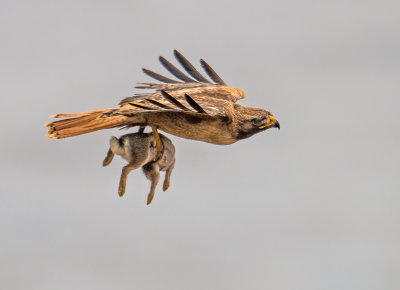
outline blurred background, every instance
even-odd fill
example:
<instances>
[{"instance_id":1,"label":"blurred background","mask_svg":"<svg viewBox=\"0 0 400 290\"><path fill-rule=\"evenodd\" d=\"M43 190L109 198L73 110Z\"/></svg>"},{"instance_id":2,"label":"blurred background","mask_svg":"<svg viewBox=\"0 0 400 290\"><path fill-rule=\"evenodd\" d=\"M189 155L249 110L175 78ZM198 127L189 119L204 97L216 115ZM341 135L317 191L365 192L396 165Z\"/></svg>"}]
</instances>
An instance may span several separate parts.
<instances>
[{"instance_id":1,"label":"blurred background","mask_svg":"<svg viewBox=\"0 0 400 290\"><path fill-rule=\"evenodd\" d=\"M0 81L1 130L0 195L0 285L2 289L351 289L400 289L400 195L399 166L400 131L397 123L400 110L400 26L398 1L196 1L0 1L1 54ZM118 156L108 168L101 167L110 136L126 134L116 128L63 140L46 140L44 124L50 121L48 115L115 107L119 100L136 92L134 83L151 80L140 71L142 67L164 72L157 59L160 54L174 62L172 52L175 47L198 67L200 57L208 61L228 84L245 89L248 97L239 104L269 109L279 119L282 130L270 130L229 146L219 146L170 136L177 149L177 160L169 191L162 192L160 183L153 203L146 207L146 198L150 185L140 170L130 173L125 196L119 199L117 189L121 169L125 162Z\"/></svg>"}]
</instances>

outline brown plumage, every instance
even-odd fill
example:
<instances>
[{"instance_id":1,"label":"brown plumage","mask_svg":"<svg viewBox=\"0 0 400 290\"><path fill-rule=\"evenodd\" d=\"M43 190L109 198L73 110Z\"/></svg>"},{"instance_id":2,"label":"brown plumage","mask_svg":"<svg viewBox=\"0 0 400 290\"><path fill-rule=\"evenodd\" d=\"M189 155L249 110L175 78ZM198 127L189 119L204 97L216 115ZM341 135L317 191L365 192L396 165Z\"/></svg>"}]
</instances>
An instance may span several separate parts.
<instances>
[{"instance_id":1,"label":"brown plumage","mask_svg":"<svg viewBox=\"0 0 400 290\"><path fill-rule=\"evenodd\" d=\"M235 103L246 96L245 90L228 86L205 61L201 59L201 64L207 74L215 83L212 83L199 73L196 69L182 54L174 50L175 57L189 75L185 74L163 57L158 58L162 65L180 81L171 79L147 69L143 69L143 73L163 83L139 83L138 89L149 89L156 90L151 93L138 94L121 100L118 108L84 112L76 114L57 114L51 118L66 118L46 124L48 131L47 138L65 138L113 127L152 126L154 131L158 129L183 138L198 140L221 145L231 144L241 139L249 137L254 134L273 127L279 128L279 123L269 111L262 109L242 106Z\"/></svg>"}]
</instances>

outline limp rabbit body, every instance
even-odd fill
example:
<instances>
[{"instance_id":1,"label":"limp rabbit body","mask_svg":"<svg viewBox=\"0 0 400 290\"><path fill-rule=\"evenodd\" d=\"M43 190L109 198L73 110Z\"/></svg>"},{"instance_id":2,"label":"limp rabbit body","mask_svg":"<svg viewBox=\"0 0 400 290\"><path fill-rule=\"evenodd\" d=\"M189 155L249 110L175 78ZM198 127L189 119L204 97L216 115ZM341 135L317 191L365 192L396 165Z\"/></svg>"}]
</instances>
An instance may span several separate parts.
<instances>
[{"instance_id":1,"label":"limp rabbit body","mask_svg":"<svg viewBox=\"0 0 400 290\"><path fill-rule=\"evenodd\" d=\"M148 195L147 204L150 204L154 196L155 190L160 178L160 171L166 171L163 187L164 191L168 189L170 182L170 178L175 162L175 148L171 140L160 133L160 138L163 145L163 151L160 157L156 160L154 160L157 154L155 137L150 133L143 133L139 132L137 133L127 134L117 138L113 136L110 140L110 147L106 157L103 162L103 166L109 165L115 155L119 155L129 163L122 169L118 192L121 197L122 197L126 189L126 180L129 172L140 167L142 167L144 173L151 182L151 187Z\"/></svg>"}]
</instances>

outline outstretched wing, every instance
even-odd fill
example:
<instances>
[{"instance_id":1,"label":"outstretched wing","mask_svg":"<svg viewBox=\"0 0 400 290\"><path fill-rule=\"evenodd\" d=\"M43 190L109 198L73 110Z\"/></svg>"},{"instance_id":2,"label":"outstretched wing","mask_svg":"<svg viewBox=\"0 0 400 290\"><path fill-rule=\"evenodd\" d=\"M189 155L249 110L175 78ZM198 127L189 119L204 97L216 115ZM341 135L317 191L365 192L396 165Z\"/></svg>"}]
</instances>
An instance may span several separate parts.
<instances>
[{"instance_id":1,"label":"outstretched wing","mask_svg":"<svg viewBox=\"0 0 400 290\"><path fill-rule=\"evenodd\" d=\"M175 80L164 76L143 67L143 72L161 83L145 82L147 83L139 83L135 88L155 90L155 92L140 94L135 94L134 96L123 99L120 103L121 106L133 101L138 102L150 99L162 100L164 98L160 98L160 91L173 92L175 97L182 97L186 94L196 97L207 98L211 101L215 99L222 99L230 102L234 102L245 97L245 92L244 90L227 86L223 80L207 62L201 59L200 62L204 70L213 83L201 74L181 53L174 49L174 56L187 73L186 74L162 56L159 57L159 60L164 67L175 77L180 80Z\"/></svg>"}]
</instances>

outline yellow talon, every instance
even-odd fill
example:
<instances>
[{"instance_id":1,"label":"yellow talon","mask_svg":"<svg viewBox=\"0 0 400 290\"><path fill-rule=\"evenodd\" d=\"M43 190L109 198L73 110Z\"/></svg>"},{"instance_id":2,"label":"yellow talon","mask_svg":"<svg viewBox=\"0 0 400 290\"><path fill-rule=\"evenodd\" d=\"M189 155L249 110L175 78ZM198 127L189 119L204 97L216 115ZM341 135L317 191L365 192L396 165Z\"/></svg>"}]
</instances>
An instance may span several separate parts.
<instances>
[{"instance_id":1,"label":"yellow talon","mask_svg":"<svg viewBox=\"0 0 400 290\"><path fill-rule=\"evenodd\" d=\"M154 126L152 126L153 134L156 140L156 155L153 160L153 161L157 161L161 156L163 151L163 145L160 138L156 127Z\"/></svg>"}]
</instances>

